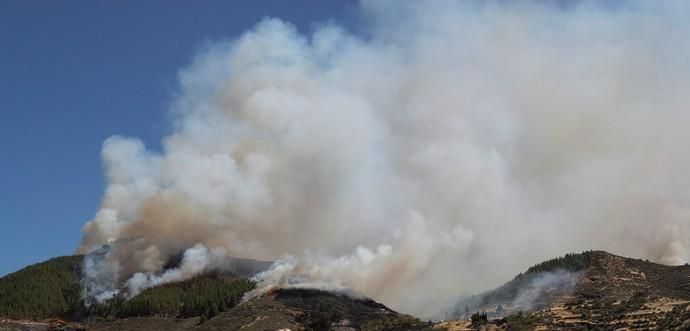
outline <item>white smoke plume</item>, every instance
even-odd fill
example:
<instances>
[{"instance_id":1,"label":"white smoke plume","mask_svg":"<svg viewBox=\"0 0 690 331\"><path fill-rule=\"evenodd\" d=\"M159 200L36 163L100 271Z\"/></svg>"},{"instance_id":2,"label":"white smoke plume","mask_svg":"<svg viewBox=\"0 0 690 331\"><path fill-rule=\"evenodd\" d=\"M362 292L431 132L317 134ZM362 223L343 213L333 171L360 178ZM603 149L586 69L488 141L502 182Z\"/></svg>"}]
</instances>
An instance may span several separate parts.
<instances>
[{"instance_id":1,"label":"white smoke plume","mask_svg":"<svg viewBox=\"0 0 690 331\"><path fill-rule=\"evenodd\" d=\"M226 252L224 248L220 247L208 250L203 244L198 244L184 251L179 265L158 273L150 271L146 272L137 272L131 275L121 287L121 279L117 279L120 269L119 260L111 260L111 253L118 251L120 246L128 244L121 241L110 245L102 246L86 255L84 260L82 284L85 290L84 294L88 305L94 301L101 302L112 298L123 290L127 298L131 298L146 289L157 285L185 280L193 276L212 270L228 271L233 269L225 258Z\"/></svg>"},{"instance_id":2,"label":"white smoke plume","mask_svg":"<svg viewBox=\"0 0 690 331\"><path fill-rule=\"evenodd\" d=\"M137 290L157 282L184 279L208 268L204 262L189 257L195 267L162 271L169 257L184 251L220 252L224 255L269 260L291 255L294 261L276 275L263 274L261 278L279 284L295 276L349 288L405 312L427 315L449 305L459 294L473 294L502 283L529 265L566 252L597 249L674 264L688 261L690 233L690 153L686 152L690 136L690 7L684 2L654 2L539 4L525 2L365 1L360 4L361 21L355 34L334 23L322 23L309 34L300 34L290 23L266 18L238 39L207 46L180 75L179 94L173 106L174 130L164 140L162 153L148 151L138 138L113 137L104 142L102 155L108 183L99 213L83 227L82 254L112 243L107 254L95 254L87 266L87 294L92 297L131 285Z\"/></svg>"},{"instance_id":3,"label":"white smoke plume","mask_svg":"<svg viewBox=\"0 0 690 331\"><path fill-rule=\"evenodd\" d=\"M197 275L209 270L212 270L214 265L219 265L218 260L222 260L225 255L225 249L221 248L210 250L200 244L198 244L193 247L185 251L180 266L169 269L158 275L139 272L135 273L126 281L125 286L127 290L128 296L132 297L145 289L161 284L185 280L191 275Z\"/></svg>"},{"instance_id":4,"label":"white smoke plume","mask_svg":"<svg viewBox=\"0 0 690 331\"><path fill-rule=\"evenodd\" d=\"M552 293L556 296L566 293L570 293L575 289L577 282L582 274L575 272L571 272L563 270L557 270L552 272L542 272L534 276L528 285L518 289L515 299L511 303L511 309L514 311L530 311L536 308L541 308L539 305L547 300L548 296Z\"/></svg>"}]
</instances>

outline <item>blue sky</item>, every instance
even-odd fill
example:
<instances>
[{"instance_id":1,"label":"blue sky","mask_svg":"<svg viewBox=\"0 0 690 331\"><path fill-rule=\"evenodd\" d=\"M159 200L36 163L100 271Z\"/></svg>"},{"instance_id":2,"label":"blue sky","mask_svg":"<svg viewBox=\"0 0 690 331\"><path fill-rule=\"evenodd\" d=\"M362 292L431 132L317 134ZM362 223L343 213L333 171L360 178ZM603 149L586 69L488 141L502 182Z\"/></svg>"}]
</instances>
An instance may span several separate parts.
<instances>
[{"instance_id":1,"label":"blue sky","mask_svg":"<svg viewBox=\"0 0 690 331\"><path fill-rule=\"evenodd\" d=\"M236 37L267 15L294 23L302 32L308 32L316 21L333 20L346 24L353 19L355 3L351 1L127 1L5 1L0 2L0 233L0 276L27 265L60 255L72 254L80 239L80 227L96 212L104 186L100 155L101 143L114 134L139 137L153 150L160 148L160 139L168 131L167 108L176 87L176 77L179 70L189 64L197 49L205 42Z\"/></svg>"}]
</instances>

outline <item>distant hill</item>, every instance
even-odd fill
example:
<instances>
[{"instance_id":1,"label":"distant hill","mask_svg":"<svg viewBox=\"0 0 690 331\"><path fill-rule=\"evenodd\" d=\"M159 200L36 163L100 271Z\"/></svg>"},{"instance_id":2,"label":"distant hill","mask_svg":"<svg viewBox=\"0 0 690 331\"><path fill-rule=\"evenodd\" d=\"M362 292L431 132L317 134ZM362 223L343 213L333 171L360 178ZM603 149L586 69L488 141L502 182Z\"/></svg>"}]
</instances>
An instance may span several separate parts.
<instances>
[{"instance_id":1,"label":"distant hill","mask_svg":"<svg viewBox=\"0 0 690 331\"><path fill-rule=\"evenodd\" d=\"M529 329L538 328L552 330L592 329L659 330L690 330L690 266L669 266L618 256L602 251L590 251L579 254L571 254L538 264L499 288L476 296L462 299L456 306L456 318L465 319L478 312L483 312L497 324L506 323L514 329Z\"/></svg>"},{"instance_id":2,"label":"distant hill","mask_svg":"<svg viewBox=\"0 0 690 331\"><path fill-rule=\"evenodd\" d=\"M580 276L582 271L588 268L595 262L598 253L591 251L578 254L569 253L564 256L545 261L531 267L516 276L512 280L493 290L461 299L455 307L454 318L460 318L469 317L473 312L490 310L493 314L489 316L502 316L513 312L535 310L543 307L549 303L551 297L568 294L572 291ZM492 307L496 309L487 309Z\"/></svg>"}]
</instances>

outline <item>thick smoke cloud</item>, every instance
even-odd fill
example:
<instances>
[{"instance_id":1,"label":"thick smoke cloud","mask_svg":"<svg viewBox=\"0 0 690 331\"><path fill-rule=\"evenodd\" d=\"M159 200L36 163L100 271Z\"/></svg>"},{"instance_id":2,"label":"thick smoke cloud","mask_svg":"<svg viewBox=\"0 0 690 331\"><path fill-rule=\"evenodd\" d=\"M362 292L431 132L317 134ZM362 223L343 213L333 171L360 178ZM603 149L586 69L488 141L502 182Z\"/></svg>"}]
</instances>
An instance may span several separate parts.
<instances>
[{"instance_id":1,"label":"thick smoke cloud","mask_svg":"<svg viewBox=\"0 0 690 331\"><path fill-rule=\"evenodd\" d=\"M138 138L113 137L104 142L102 155L108 183L99 213L84 226L80 252L85 253L111 243L107 252L95 251L85 269L87 294L92 297L120 287L135 292L165 278L184 279L209 267L199 257L220 255L280 261L271 273L262 274L262 287L297 279L353 289L403 311L425 315L447 306L460 294L472 294L502 283L532 263L567 252L596 248L670 264L688 262L690 231L690 153L686 153L690 135L690 27L688 6L681 2L631 2L615 7L589 3L566 7L522 3L366 2L361 3L361 28L356 35L335 24L322 24L307 36L280 19L265 19L238 39L208 46L180 76L180 90L173 107L174 131L165 138L162 153L148 151ZM192 264L169 272L162 270L168 258L186 251Z\"/></svg>"}]
</instances>

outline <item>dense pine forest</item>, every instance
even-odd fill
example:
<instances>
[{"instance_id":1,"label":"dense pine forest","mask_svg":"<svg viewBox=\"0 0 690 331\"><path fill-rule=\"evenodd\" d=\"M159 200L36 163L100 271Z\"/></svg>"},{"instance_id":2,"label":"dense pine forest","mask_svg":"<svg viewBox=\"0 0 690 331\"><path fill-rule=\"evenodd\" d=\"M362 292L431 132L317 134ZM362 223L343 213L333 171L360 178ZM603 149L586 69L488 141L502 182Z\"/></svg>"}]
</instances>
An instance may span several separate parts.
<instances>
[{"instance_id":1,"label":"dense pine forest","mask_svg":"<svg viewBox=\"0 0 690 331\"><path fill-rule=\"evenodd\" d=\"M201 315L202 321L230 308L239 303L244 293L254 288L254 284L247 279L218 274L213 274L196 277L182 282L167 284L147 289L128 301L122 296L118 296L104 303L92 305L86 309L86 316L107 319L156 315L187 318Z\"/></svg>"},{"instance_id":2,"label":"dense pine forest","mask_svg":"<svg viewBox=\"0 0 690 331\"><path fill-rule=\"evenodd\" d=\"M533 273L546 272L560 270L575 272L583 270L590 266L595 259L595 255L599 253L596 251L586 251L581 253L568 253L563 256L551 259L540 263L529 268L525 273Z\"/></svg>"},{"instance_id":3,"label":"dense pine forest","mask_svg":"<svg viewBox=\"0 0 690 331\"><path fill-rule=\"evenodd\" d=\"M0 279L0 317L36 319L55 317L67 318L75 314L79 309L81 288L79 282L79 276L81 268L82 256L65 256L51 259L45 262L32 265L4 277Z\"/></svg>"},{"instance_id":4,"label":"dense pine forest","mask_svg":"<svg viewBox=\"0 0 690 331\"><path fill-rule=\"evenodd\" d=\"M81 299L81 289L79 281L82 260L82 256L67 256L56 258L27 267L0 279L0 316L15 319L35 319L60 318L72 320L93 319L108 319L151 315L182 317L201 316L202 320L209 318L239 303L244 293L254 288L254 284L247 279L224 274L209 274L181 282L150 288L129 300L120 295L104 303L91 305L87 308Z\"/></svg>"}]
</instances>

